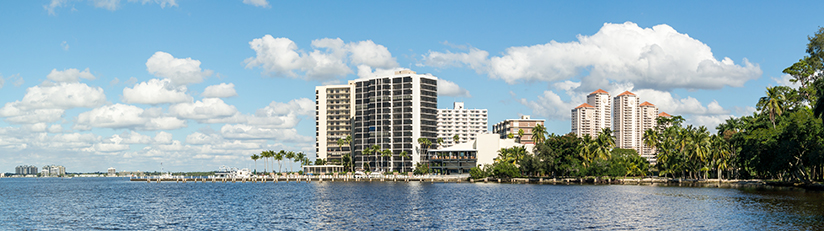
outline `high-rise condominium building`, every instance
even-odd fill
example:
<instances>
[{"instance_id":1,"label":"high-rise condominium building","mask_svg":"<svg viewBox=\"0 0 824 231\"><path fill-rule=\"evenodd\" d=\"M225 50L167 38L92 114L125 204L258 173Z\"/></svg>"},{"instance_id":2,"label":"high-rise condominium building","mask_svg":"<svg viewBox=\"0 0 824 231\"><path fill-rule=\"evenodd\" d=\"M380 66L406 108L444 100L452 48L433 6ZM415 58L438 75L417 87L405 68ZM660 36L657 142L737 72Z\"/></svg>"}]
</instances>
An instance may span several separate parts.
<instances>
[{"instance_id":1,"label":"high-rise condominium building","mask_svg":"<svg viewBox=\"0 0 824 231\"><path fill-rule=\"evenodd\" d=\"M331 164L341 164L341 160L344 154L349 153L350 145L344 141L344 145L339 145L338 141L343 140L352 135L352 102L354 86L351 81L349 85L337 85L319 86L315 87L316 101L316 150L317 158L325 159Z\"/></svg>"},{"instance_id":2,"label":"high-rise condominium building","mask_svg":"<svg viewBox=\"0 0 824 231\"><path fill-rule=\"evenodd\" d=\"M575 134L579 137L583 137L584 135L588 135L592 137L596 136L598 131L595 130L595 121L594 123L595 115L595 107L586 103L584 103L572 110L571 119L571 125L572 127L571 132Z\"/></svg>"},{"instance_id":3,"label":"high-rise condominium building","mask_svg":"<svg viewBox=\"0 0 824 231\"><path fill-rule=\"evenodd\" d=\"M531 119L529 115L523 115L518 119L508 119L493 125L493 133L498 134L500 138L507 138L508 134L513 134L514 137L518 137L519 142L519 143L524 144L534 144L534 140L532 138L532 130L537 124L544 125L545 120L541 119ZM519 138L519 130L524 130L524 136Z\"/></svg>"},{"instance_id":4,"label":"high-rise condominium building","mask_svg":"<svg viewBox=\"0 0 824 231\"><path fill-rule=\"evenodd\" d=\"M431 75L421 75L409 70L396 71L394 75L373 77L354 81L354 107L353 146L355 166L363 166L368 163L373 170L379 167L385 171L400 171L402 166L408 169L401 170L408 172L413 164L428 160L417 140L425 137L434 143L437 136L437 78ZM364 153L365 149L376 146L391 153L390 157L382 157L374 152ZM412 158L401 158L401 152L405 152Z\"/></svg>"},{"instance_id":5,"label":"high-rise condominium building","mask_svg":"<svg viewBox=\"0 0 824 231\"><path fill-rule=\"evenodd\" d=\"M38 173L38 169L36 166L30 165L32 166L27 165L23 165L21 166L17 166L15 169L15 174L18 175L35 175Z\"/></svg>"},{"instance_id":6,"label":"high-rise condominium building","mask_svg":"<svg viewBox=\"0 0 824 231\"><path fill-rule=\"evenodd\" d=\"M654 105L650 103L645 101L639 105L638 110L639 110L638 114L637 127L639 128L636 132L637 146L636 150L640 155L648 160L651 164L655 164L657 161L654 150L654 147L650 147L646 145L643 139L644 133L648 129L652 129L656 127L656 120L659 115L658 108Z\"/></svg>"},{"instance_id":7,"label":"high-rise condominium building","mask_svg":"<svg viewBox=\"0 0 824 231\"><path fill-rule=\"evenodd\" d=\"M613 132L616 139L615 142L616 147L627 149L637 149L638 145L638 130L640 129L638 121L639 118L638 113L638 99L636 95L628 91L625 91L614 98L613 121L614 121Z\"/></svg>"},{"instance_id":8,"label":"high-rise condominium building","mask_svg":"<svg viewBox=\"0 0 824 231\"><path fill-rule=\"evenodd\" d=\"M437 136L437 78L431 75L421 75L409 70L402 70L393 74L349 81L349 85L324 86L316 87L316 118L317 156L335 162L340 160L342 154L350 153L346 143L341 150L336 141L351 136L352 159L356 168L369 166L368 170L397 171L410 171L415 163L426 161L424 151L416 140L426 138L434 143ZM375 146L382 150L389 150L391 155L384 157L376 152L364 153L364 150ZM410 158L401 158L401 152L406 152Z\"/></svg>"},{"instance_id":9,"label":"high-rise condominium building","mask_svg":"<svg viewBox=\"0 0 824 231\"><path fill-rule=\"evenodd\" d=\"M437 138L443 139L442 147L450 147L456 144L469 142L476 139L478 134L488 133L488 119L487 109L466 109L463 102L453 102L453 109L438 109L437 120ZM455 135L459 135L459 140L454 140ZM433 139L432 143L437 143Z\"/></svg>"},{"instance_id":10,"label":"high-rise condominium building","mask_svg":"<svg viewBox=\"0 0 824 231\"><path fill-rule=\"evenodd\" d=\"M596 134L604 128L611 128L612 125L611 100L609 93L601 89L599 89L587 95L587 104L591 105L594 108L591 128L594 132L591 134Z\"/></svg>"}]
</instances>

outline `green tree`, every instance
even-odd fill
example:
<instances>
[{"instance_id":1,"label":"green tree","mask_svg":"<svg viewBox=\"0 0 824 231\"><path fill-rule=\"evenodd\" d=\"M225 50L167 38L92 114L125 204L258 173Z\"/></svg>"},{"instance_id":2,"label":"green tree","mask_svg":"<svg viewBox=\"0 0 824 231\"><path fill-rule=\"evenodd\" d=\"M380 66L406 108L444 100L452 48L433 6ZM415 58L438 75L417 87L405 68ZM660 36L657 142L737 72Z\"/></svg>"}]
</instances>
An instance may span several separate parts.
<instances>
[{"instance_id":1,"label":"green tree","mask_svg":"<svg viewBox=\"0 0 824 231\"><path fill-rule=\"evenodd\" d=\"M384 157L391 157L392 155L392 151L388 149L387 149L380 151L381 155L381 162L385 161L384 160ZM385 166L381 166L382 170L381 168L382 171L386 171L386 167L388 166L383 165ZM391 165L390 167L390 173L391 171Z\"/></svg>"},{"instance_id":2,"label":"green tree","mask_svg":"<svg viewBox=\"0 0 824 231\"><path fill-rule=\"evenodd\" d=\"M286 152L284 150L280 150L280 151L276 153L272 156L275 158L273 159L278 161L278 165L279 169L278 173L282 172L282 166L281 162L284 158L286 156Z\"/></svg>"},{"instance_id":3,"label":"green tree","mask_svg":"<svg viewBox=\"0 0 824 231\"><path fill-rule=\"evenodd\" d=\"M524 133L523 129L519 129L518 132L518 143L520 143L525 133Z\"/></svg>"},{"instance_id":4,"label":"green tree","mask_svg":"<svg viewBox=\"0 0 824 231\"><path fill-rule=\"evenodd\" d=\"M780 87L769 87L766 92L767 95L761 98L760 99L757 105L757 109L764 113L768 113L771 122L772 120L773 127L775 127L775 119L776 115L781 116L784 110L784 104L786 100L785 96L780 92Z\"/></svg>"},{"instance_id":5,"label":"green tree","mask_svg":"<svg viewBox=\"0 0 824 231\"><path fill-rule=\"evenodd\" d=\"M304 165L306 164L306 160L309 160L303 152L299 152L295 154L295 159L298 160L299 160L299 164L301 171L303 166Z\"/></svg>"},{"instance_id":6,"label":"green tree","mask_svg":"<svg viewBox=\"0 0 824 231\"><path fill-rule=\"evenodd\" d=\"M439 148L442 147L443 142L444 142L443 138L439 137L440 138L436 138L438 139L436 140L439 147Z\"/></svg>"},{"instance_id":7,"label":"green tree","mask_svg":"<svg viewBox=\"0 0 824 231\"><path fill-rule=\"evenodd\" d=\"M263 158L264 162L264 173L266 173L267 172L266 167L266 158L268 158L268 153L265 149L264 151L261 151L260 156L261 157Z\"/></svg>"},{"instance_id":8,"label":"green tree","mask_svg":"<svg viewBox=\"0 0 824 231\"><path fill-rule=\"evenodd\" d=\"M541 124L537 124L532 130L533 138L532 138L534 142L536 145L542 143L546 140L546 134L547 132L545 127Z\"/></svg>"},{"instance_id":9,"label":"green tree","mask_svg":"<svg viewBox=\"0 0 824 231\"><path fill-rule=\"evenodd\" d=\"M294 151L287 151L285 157L285 158L291 162L294 162L294 160L296 156ZM290 173L293 172L292 165L294 164L289 164L289 171Z\"/></svg>"},{"instance_id":10,"label":"green tree","mask_svg":"<svg viewBox=\"0 0 824 231\"><path fill-rule=\"evenodd\" d=\"M403 150L400 154L400 156L402 159L402 166L401 171L402 173L405 169L405 160L403 159L408 158L409 158L409 156L408 152L404 151Z\"/></svg>"},{"instance_id":11,"label":"green tree","mask_svg":"<svg viewBox=\"0 0 824 231\"><path fill-rule=\"evenodd\" d=\"M457 134L456 133L453 137L454 144L456 145L460 143L460 136Z\"/></svg>"},{"instance_id":12,"label":"green tree","mask_svg":"<svg viewBox=\"0 0 824 231\"><path fill-rule=\"evenodd\" d=\"M427 157L427 161L431 160L430 159L429 155L428 150L432 143L430 142L432 141L427 138L421 137L422 138L418 138L417 141L421 148L422 154L425 154Z\"/></svg>"},{"instance_id":13,"label":"green tree","mask_svg":"<svg viewBox=\"0 0 824 231\"><path fill-rule=\"evenodd\" d=\"M255 163L255 170L254 170L256 174L256 162L259 158L260 160L260 156L256 154L253 154L251 157L251 158Z\"/></svg>"}]
</instances>

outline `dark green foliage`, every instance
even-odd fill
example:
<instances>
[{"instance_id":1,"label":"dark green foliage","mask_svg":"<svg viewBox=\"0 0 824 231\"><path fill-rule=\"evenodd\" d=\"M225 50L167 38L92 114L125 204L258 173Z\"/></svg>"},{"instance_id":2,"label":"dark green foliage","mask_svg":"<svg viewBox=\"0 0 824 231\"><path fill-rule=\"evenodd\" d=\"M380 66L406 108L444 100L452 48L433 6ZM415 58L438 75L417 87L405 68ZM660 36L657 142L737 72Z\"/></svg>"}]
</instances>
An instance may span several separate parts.
<instances>
[{"instance_id":1,"label":"dark green foliage","mask_svg":"<svg viewBox=\"0 0 824 231\"><path fill-rule=\"evenodd\" d=\"M480 165L470 169L470 177L474 179L479 179L488 177L492 175L491 171L492 169L487 166L488 167L485 167Z\"/></svg>"},{"instance_id":2,"label":"dark green foliage","mask_svg":"<svg viewBox=\"0 0 824 231\"><path fill-rule=\"evenodd\" d=\"M422 164L418 163L415 167L413 173L413 174L417 175L421 175L430 173L430 169L428 164Z\"/></svg>"},{"instance_id":3,"label":"dark green foliage","mask_svg":"<svg viewBox=\"0 0 824 231\"><path fill-rule=\"evenodd\" d=\"M497 162L492 165L492 176L493 176L497 178L512 178L521 177L520 171L517 166L511 163L507 162Z\"/></svg>"}]
</instances>

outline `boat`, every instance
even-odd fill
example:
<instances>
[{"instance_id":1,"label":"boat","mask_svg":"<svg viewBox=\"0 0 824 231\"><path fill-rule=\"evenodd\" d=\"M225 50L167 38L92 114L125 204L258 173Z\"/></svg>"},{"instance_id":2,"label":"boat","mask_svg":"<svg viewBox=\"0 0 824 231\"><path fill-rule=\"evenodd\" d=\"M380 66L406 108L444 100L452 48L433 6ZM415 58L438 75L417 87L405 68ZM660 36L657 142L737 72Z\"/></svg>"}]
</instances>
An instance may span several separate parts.
<instances>
[{"instance_id":1,"label":"boat","mask_svg":"<svg viewBox=\"0 0 824 231\"><path fill-rule=\"evenodd\" d=\"M225 166L221 166L218 171L215 172L215 178L250 178L251 176L251 171L247 168L240 169L234 168L230 168Z\"/></svg>"}]
</instances>

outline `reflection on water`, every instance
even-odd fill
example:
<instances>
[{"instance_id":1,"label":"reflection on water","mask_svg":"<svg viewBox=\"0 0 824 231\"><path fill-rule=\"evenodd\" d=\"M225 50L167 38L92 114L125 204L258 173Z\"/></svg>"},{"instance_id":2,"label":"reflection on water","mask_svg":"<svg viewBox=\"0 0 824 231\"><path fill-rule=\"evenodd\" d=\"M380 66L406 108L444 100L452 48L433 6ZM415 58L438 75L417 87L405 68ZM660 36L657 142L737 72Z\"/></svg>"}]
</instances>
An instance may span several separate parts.
<instances>
[{"instance_id":1,"label":"reflection on water","mask_svg":"<svg viewBox=\"0 0 824 231\"><path fill-rule=\"evenodd\" d=\"M751 229L824 229L824 193L787 190L744 188L737 189L690 187L600 185L567 185L473 184L405 182L217 183L154 183L130 182L125 179L14 179L2 178L0 182L0 229L70 229L79 230L100 229L109 230L120 229L135 230L158 229L222 230L231 229L254 230L288 229L303 230L383 230L394 229L417 230L472 229L504 230L651 229L686 230Z\"/></svg>"}]
</instances>

